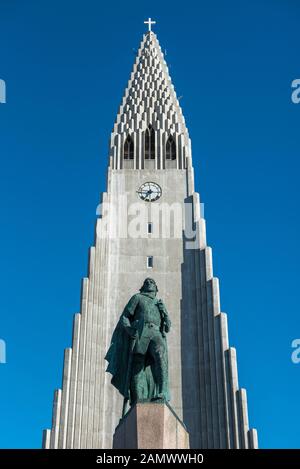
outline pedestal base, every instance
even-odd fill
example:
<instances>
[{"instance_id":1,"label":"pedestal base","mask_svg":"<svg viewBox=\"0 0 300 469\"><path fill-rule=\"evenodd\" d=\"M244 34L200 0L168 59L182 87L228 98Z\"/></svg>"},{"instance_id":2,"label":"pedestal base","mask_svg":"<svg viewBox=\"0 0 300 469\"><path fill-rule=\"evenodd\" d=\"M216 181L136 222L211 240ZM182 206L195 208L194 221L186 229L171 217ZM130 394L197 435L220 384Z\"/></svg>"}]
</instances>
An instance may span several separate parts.
<instances>
[{"instance_id":1,"label":"pedestal base","mask_svg":"<svg viewBox=\"0 0 300 469\"><path fill-rule=\"evenodd\" d=\"M189 449L189 435L184 425L177 416L171 407L166 403L146 402L148 403L138 403L132 407L116 428L113 439L113 449Z\"/></svg>"}]
</instances>

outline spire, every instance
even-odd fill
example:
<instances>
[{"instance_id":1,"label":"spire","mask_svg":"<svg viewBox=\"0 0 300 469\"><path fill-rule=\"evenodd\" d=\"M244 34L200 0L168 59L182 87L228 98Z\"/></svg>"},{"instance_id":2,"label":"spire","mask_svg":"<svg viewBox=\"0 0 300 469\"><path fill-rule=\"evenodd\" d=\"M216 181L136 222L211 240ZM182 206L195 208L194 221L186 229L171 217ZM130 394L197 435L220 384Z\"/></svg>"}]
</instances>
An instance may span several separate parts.
<instances>
[{"instance_id":1,"label":"spire","mask_svg":"<svg viewBox=\"0 0 300 469\"><path fill-rule=\"evenodd\" d=\"M110 153L113 169L123 169L123 148L126 138L130 135L134 142L135 154L132 169L144 169L143 152L143 145L145 133L150 126L154 129L156 142L156 169L164 169L166 165L166 154L165 147L170 134L175 141L177 149L177 168L182 169L186 167L186 158L190 156L190 149L189 137L182 111L174 89L164 57L156 35L153 31L149 30L143 37L130 78L117 117L111 137ZM153 22L149 18L149 29Z\"/></svg>"}]
</instances>

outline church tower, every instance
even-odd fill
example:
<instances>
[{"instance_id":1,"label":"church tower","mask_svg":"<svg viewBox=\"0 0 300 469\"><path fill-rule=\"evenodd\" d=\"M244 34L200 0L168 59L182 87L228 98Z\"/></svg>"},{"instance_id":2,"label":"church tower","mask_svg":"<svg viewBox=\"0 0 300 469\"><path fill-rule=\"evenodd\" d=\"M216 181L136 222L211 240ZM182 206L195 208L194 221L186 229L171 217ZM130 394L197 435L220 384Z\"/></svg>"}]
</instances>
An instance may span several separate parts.
<instances>
[{"instance_id":1,"label":"church tower","mask_svg":"<svg viewBox=\"0 0 300 469\"><path fill-rule=\"evenodd\" d=\"M43 448L111 448L114 431L120 419L122 408L122 397L110 383L111 375L105 372L106 364L104 358L108 349L113 330L129 298L138 291L146 277L153 277L172 320L172 331L168 334L169 372L171 405L185 424L189 433L191 448L257 448L257 430L249 429L246 390L238 387L236 350L229 346L226 314L220 310L219 281L213 276L212 253L206 242L205 222L201 215L199 194L195 192L190 138L162 51L149 19L149 30L143 37L129 81L111 134L107 178L107 192L103 193L96 228L95 244L89 251L88 276L82 280L81 305L80 312L74 316L72 347L65 349L62 386L54 395L52 428L44 431Z\"/></svg>"}]
</instances>

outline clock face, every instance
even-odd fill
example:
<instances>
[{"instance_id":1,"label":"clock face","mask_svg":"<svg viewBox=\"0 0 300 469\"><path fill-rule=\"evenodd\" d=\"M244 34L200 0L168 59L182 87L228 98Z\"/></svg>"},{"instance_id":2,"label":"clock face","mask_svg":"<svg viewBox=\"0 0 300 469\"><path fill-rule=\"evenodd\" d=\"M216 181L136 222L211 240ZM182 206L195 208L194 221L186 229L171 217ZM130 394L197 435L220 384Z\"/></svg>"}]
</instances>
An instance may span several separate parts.
<instances>
[{"instance_id":1,"label":"clock face","mask_svg":"<svg viewBox=\"0 0 300 469\"><path fill-rule=\"evenodd\" d=\"M140 198L143 200L147 202L153 202L157 200L161 197L162 191L161 187L157 184L153 182L145 182L145 183L141 185L137 192Z\"/></svg>"}]
</instances>

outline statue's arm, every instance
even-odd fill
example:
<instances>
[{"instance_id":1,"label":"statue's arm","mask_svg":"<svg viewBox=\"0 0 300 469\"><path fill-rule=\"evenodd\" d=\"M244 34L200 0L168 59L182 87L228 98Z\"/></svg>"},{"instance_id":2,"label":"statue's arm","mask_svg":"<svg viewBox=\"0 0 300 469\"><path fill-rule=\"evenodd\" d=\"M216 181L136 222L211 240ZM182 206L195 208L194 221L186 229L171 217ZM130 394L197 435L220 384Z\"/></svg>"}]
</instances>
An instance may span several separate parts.
<instances>
[{"instance_id":1,"label":"statue's arm","mask_svg":"<svg viewBox=\"0 0 300 469\"><path fill-rule=\"evenodd\" d=\"M166 310L165 321L165 332L168 333L170 331L171 327L171 322L167 311Z\"/></svg>"},{"instance_id":2,"label":"statue's arm","mask_svg":"<svg viewBox=\"0 0 300 469\"><path fill-rule=\"evenodd\" d=\"M158 304L162 317L164 325L164 330L167 334L170 331L171 327L171 321L166 307L162 300L158 300Z\"/></svg>"},{"instance_id":3,"label":"statue's arm","mask_svg":"<svg viewBox=\"0 0 300 469\"><path fill-rule=\"evenodd\" d=\"M128 303L125 307L121 317L121 323L125 329L128 334L133 338L136 334L136 330L131 324L131 319L133 318L135 310L138 304L139 300L139 299L138 295L134 295L129 301Z\"/></svg>"}]
</instances>

